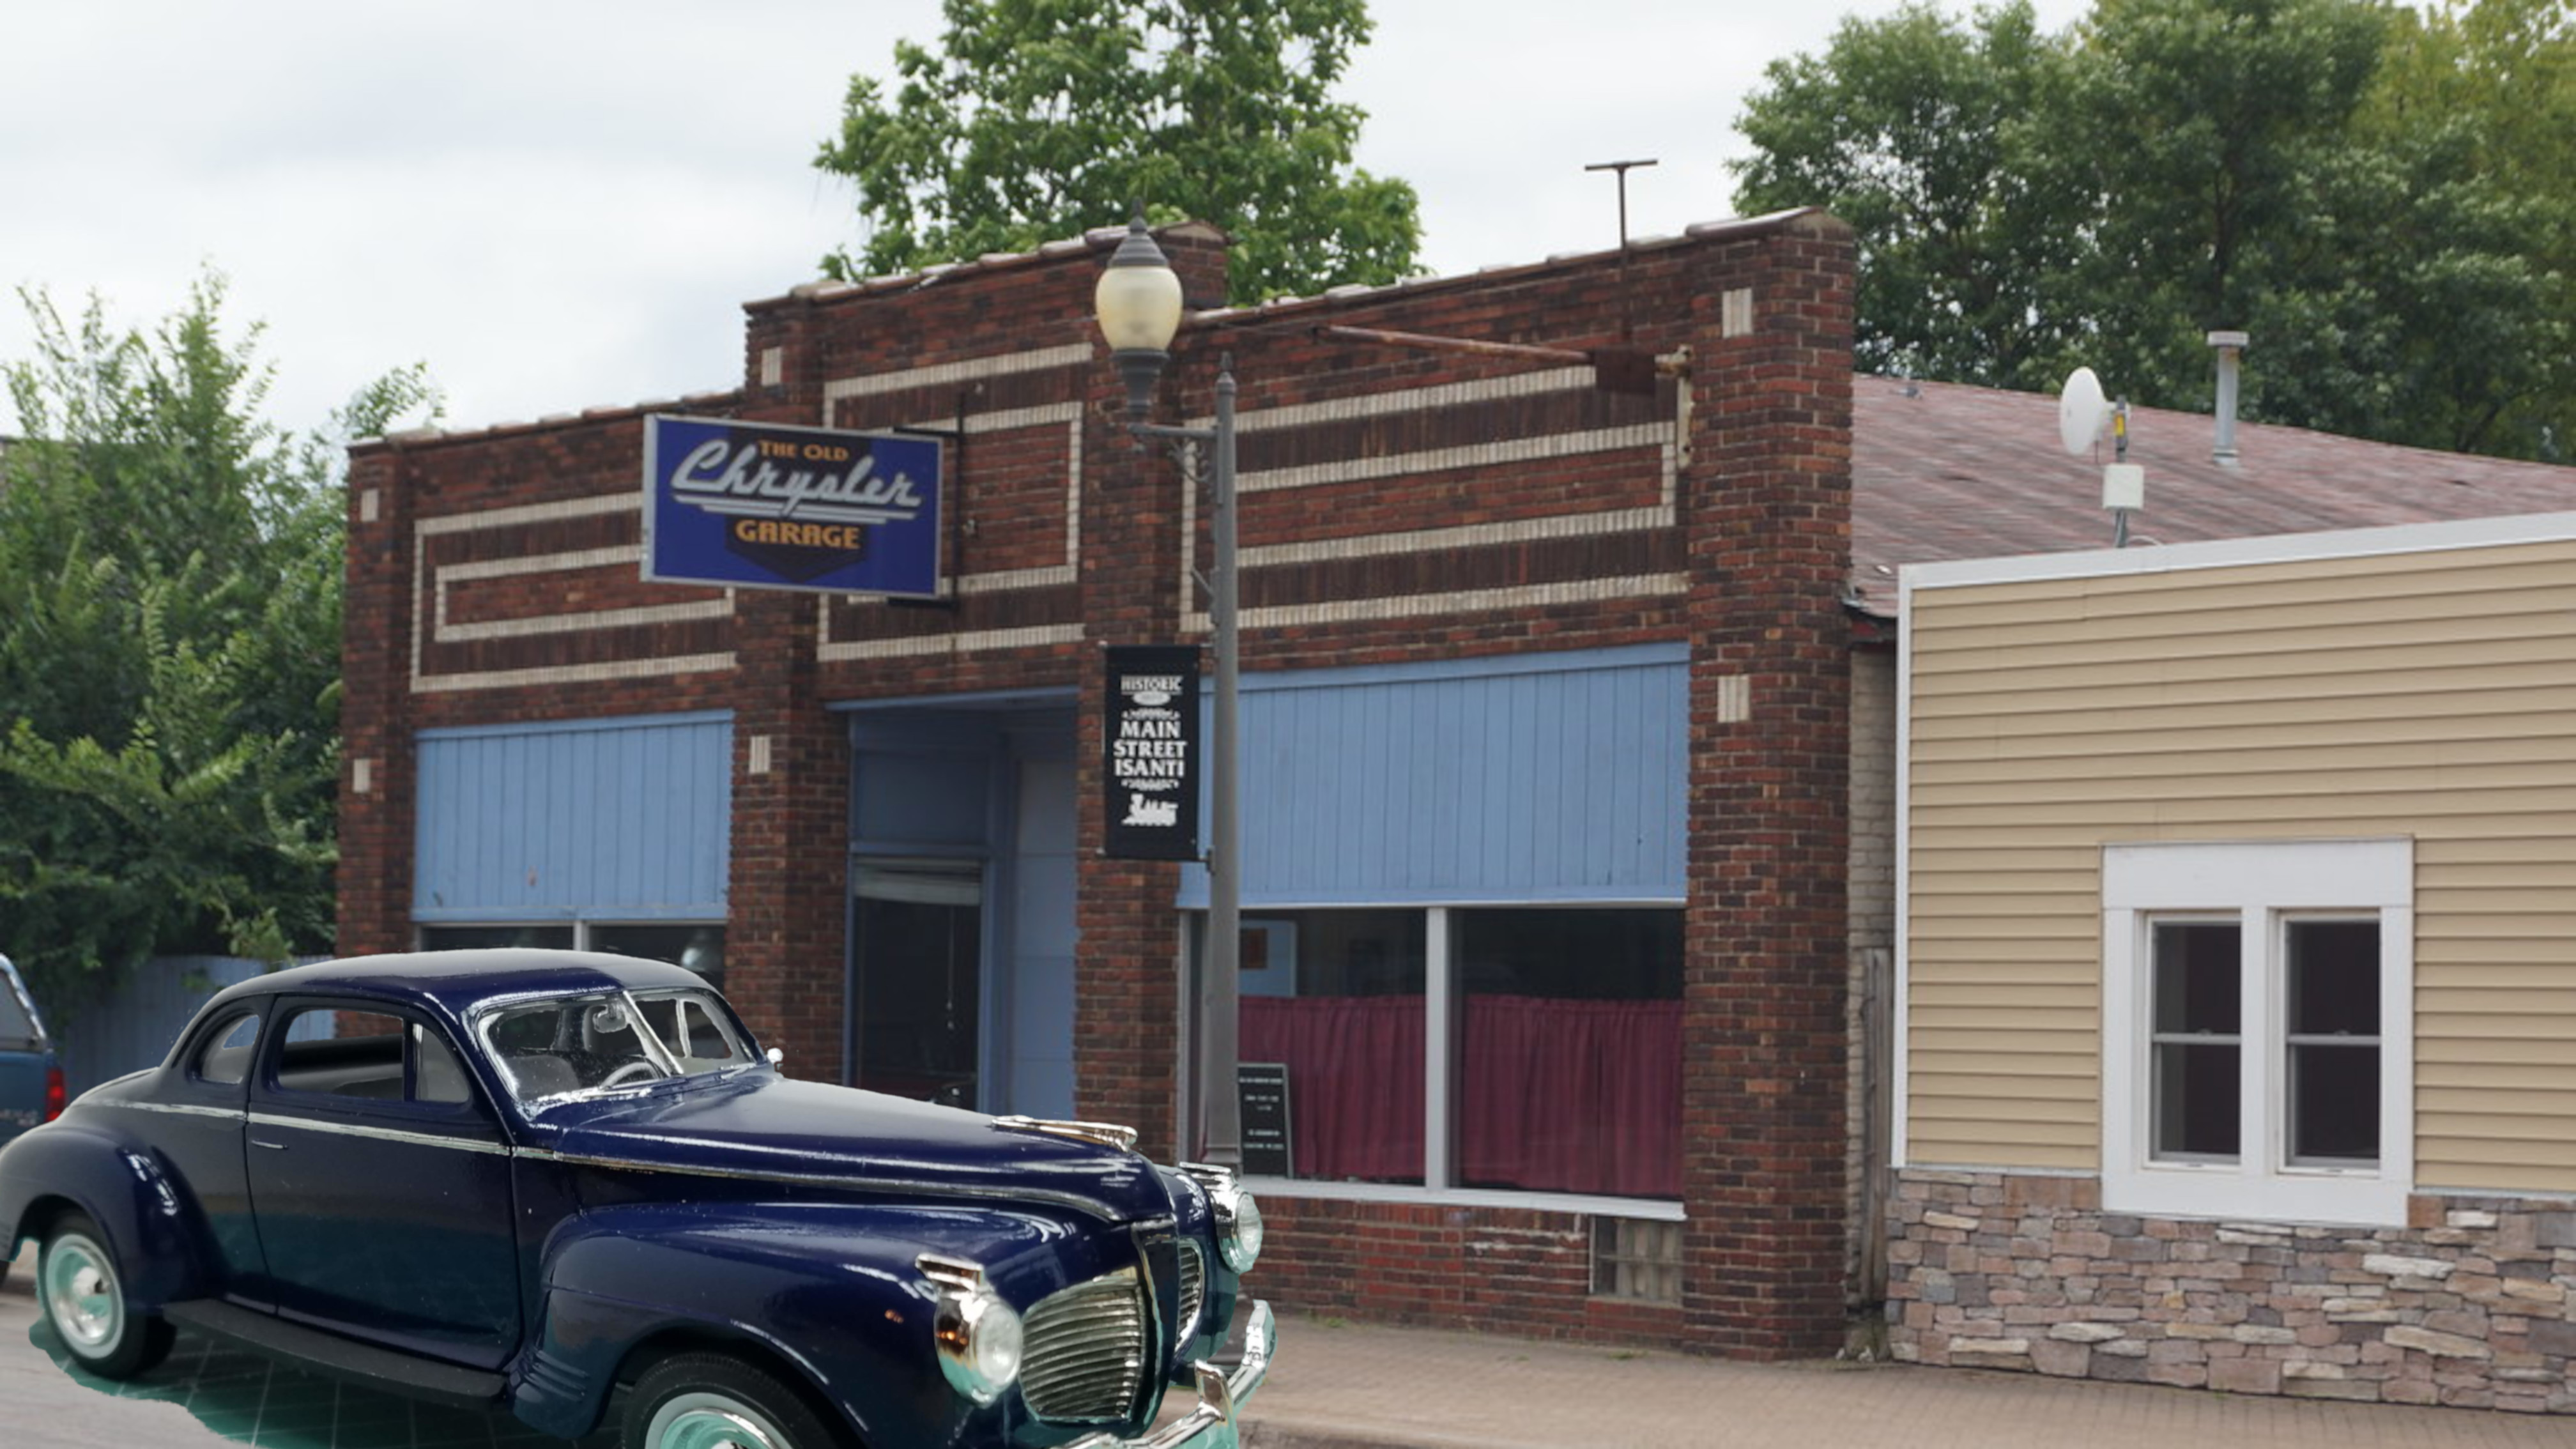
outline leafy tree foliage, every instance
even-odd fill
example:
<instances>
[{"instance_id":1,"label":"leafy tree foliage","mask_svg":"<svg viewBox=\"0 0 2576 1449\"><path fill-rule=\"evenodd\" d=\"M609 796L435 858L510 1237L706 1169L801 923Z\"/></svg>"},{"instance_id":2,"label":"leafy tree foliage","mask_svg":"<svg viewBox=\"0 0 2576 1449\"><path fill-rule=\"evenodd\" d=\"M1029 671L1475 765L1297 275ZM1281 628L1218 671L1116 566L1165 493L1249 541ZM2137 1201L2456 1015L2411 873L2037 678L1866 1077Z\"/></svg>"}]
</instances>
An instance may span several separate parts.
<instances>
[{"instance_id":1,"label":"leafy tree foliage","mask_svg":"<svg viewBox=\"0 0 2576 1449\"><path fill-rule=\"evenodd\" d=\"M2205 408L2213 385L2207 331L2242 328L2253 335L2243 407L2250 417L2436 447L2547 457L2559 448L2576 402L2569 282L2576 201L2564 183L2576 137L2576 38L2566 0L2476 0L2424 15L2368 0L2105 0L2065 34L2039 37L2019 0L1962 22L1920 5L1878 20L1846 22L1823 55L1775 63L1742 120L1757 153L1737 167L1745 210L1822 202L1852 221L1862 241L1861 354L1865 366L2042 390L2083 362L2137 402Z\"/></svg>"},{"instance_id":2,"label":"leafy tree foliage","mask_svg":"<svg viewBox=\"0 0 2576 1449\"><path fill-rule=\"evenodd\" d=\"M867 234L863 249L825 257L825 270L842 279L1033 246L1092 227L1122 225L1140 200L1158 221L1193 217L1224 227L1235 239L1228 284L1236 302L1395 280L1413 271L1420 232L1412 186L1352 166L1364 113L1331 94L1371 30L1364 0L944 0L947 29L936 51L909 41L897 44L892 85L865 74L852 77L838 134L822 144L815 165L856 185Z\"/></svg>"},{"instance_id":3,"label":"leafy tree foliage","mask_svg":"<svg viewBox=\"0 0 2576 1449\"><path fill-rule=\"evenodd\" d=\"M2414 196L2427 202L2415 224L2508 233L2514 265L2478 264L2501 248L2490 247L2425 277L2432 308L2451 308L2466 339L2451 355L2431 360L2454 369L2448 376L2428 368L2427 384L2451 411L2454 432L2504 451L2530 451L2564 461L2576 448L2576 207L2576 5L2567 0L2452 0L2433 9L2395 11L2396 34L2361 120L2375 136L2440 136L2448 151L2429 160Z\"/></svg>"},{"instance_id":4,"label":"leafy tree foliage","mask_svg":"<svg viewBox=\"0 0 2576 1449\"><path fill-rule=\"evenodd\" d=\"M98 300L68 322L40 291L21 294L36 329L35 357L1 367L24 432L0 451L0 941L48 997L62 1001L89 972L121 968L156 952L225 950L272 960L328 946L332 922L343 511L336 486L341 437L368 434L433 400L418 368L392 373L361 391L334 420L335 437L286 435L259 417L270 374L253 359L258 328L237 345L223 334L221 280L209 277L153 333L112 328Z\"/></svg>"},{"instance_id":5,"label":"leafy tree foliage","mask_svg":"<svg viewBox=\"0 0 2576 1449\"><path fill-rule=\"evenodd\" d=\"M1825 203L1854 228L1860 256L1858 362L1871 370L2002 386L2027 385L2036 361L2054 352L2047 311L2037 303L2043 279L2072 262L2071 240L2055 234L2049 221L2062 208L2038 193L2024 127L2056 56L2027 3L2013 3L1961 23L1927 4L1909 7L1877 21L1845 18L1822 57L1802 55L1772 62L1738 123L1755 154L1737 164L1740 209L1749 212Z\"/></svg>"}]
</instances>

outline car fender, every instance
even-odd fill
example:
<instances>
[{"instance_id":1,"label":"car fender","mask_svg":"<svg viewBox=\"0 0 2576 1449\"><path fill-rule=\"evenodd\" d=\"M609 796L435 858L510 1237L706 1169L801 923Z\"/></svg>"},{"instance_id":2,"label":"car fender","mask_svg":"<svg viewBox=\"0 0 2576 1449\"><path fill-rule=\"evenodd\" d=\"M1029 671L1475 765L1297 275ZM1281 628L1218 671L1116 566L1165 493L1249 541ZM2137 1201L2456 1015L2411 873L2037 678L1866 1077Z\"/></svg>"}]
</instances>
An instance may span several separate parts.
<instances>
[{"instance_id":1,"label":"car fender","mask_svg":"<svg viewBox=\"0 0 2576 1449\"><path fill-rule=\"evenodd\" d=\"M541 1259L542 1325L514 1375L513 1408L522 1420L549 1433L575 1438L593 1428L622 1367L637 1348L663 1338L752 1342L792 1368L869 1443L947 1442L964 1419L1000 1409L977 1409L947 1388L933 1349L929 1322L937 1291L914 1265L921 1252L936 1252L986 1264L1002 1284L1052 1242L1060 1256L1065 1226L1044 1214L931 1205L663 1203L590 1210L557 1228ZM1028 1283L1022 1292L1040 1297L1050 1283Z\"/></svg>"},{"instance_id":2,"label":"car fender","mask_svg":"<svg viewBox=\"0 0 2576 1449\"><path fill-rule=\"evenodd\" d=\"M13 1242L45 1233L54 1202L68 1202L96 1222L119 1266L128 1300L144 1312L203 1292L205 1249L202 1221L186 1191L148 1147L96 1124L65 1118L19 1136L0 1149L0 1223L9 1224Z\"/></svg>"}]
</instances>

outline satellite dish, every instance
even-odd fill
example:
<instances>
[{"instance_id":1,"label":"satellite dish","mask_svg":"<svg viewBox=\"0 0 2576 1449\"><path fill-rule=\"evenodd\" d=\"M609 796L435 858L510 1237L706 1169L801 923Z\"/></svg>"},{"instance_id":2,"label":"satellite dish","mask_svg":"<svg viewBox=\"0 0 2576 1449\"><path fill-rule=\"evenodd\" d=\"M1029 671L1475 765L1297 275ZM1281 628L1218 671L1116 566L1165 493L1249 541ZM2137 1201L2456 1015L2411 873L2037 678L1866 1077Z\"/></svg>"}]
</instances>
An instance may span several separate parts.
<instances>
[{"instance_id":1,"label":"satellite dish","mask_svg":"<svg viewBox=\"0 0 2576 1449\"><path fill-rule=\"evenodd\" d=\"M2062 445L2071 456L2083 456L2092 449L2100 433L2107 411L2106 398L2100 382L2091 369L2080 366L2069 375L2062 387L2059 406L2059 425Z\"/></svg>"}]
</instances>

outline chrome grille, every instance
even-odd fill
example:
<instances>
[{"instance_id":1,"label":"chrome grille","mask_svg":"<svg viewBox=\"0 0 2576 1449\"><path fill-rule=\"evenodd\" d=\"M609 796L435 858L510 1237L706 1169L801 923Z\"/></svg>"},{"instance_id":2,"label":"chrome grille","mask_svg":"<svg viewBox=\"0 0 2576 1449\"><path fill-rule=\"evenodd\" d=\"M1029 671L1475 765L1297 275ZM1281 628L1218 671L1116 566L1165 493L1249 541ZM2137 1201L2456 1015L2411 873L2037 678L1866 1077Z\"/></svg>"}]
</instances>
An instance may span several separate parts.
<instances>
[{"instance_id":1,"label":"chrome grille","mask_svg":"<svg viewBox=\"0 0 2576 1449\"><path fill-rule=\"evenodd\" d=\"M1177 1281L1178 1297L1177 1317L1178 1333L1185 1335L1200 1331L1199 1318L1203 1301L1205 1272L1203 1259L1196 1243L1184 1242L1179 1245Z\"/></svg>"},{"instance_id":2,"label":"chrome grille","mask_svg":"<svg viewBox=\"0 0 2576 1449\"><path fill-rule=\"evenodd\" d=\"M1021 1389L1032 1415L1047 1421L1089 1423L1123 1420L1133 1412L1141 1396L1150 1317L1138 1273L1130 1267L1061 1291L1035 1304L1024 1316L1025 1334Z\"/></svg>"}]
</instances>

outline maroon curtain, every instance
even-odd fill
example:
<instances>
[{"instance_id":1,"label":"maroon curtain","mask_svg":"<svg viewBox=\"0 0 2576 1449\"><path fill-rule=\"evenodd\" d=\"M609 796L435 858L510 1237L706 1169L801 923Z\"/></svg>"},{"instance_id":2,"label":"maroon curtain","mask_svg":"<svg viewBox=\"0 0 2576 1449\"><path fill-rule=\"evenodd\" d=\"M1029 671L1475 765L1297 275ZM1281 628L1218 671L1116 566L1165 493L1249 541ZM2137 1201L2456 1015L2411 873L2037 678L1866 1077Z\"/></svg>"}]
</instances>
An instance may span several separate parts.
<instances>
[{"instance_id":1,"label":"maroon curtain","mask_svg":"<svg viewBox=\"0 0 2576 1449\"><path fill-rule=\"evenodd\" d=\"M1244 1062L1283 1062L1288 1069L1293 1167L1297 1177L1421 1182L1424 1157L1424 1006L1422 997L1247 997L1240 1002L1238 1056Z\"/></svg>"},{"instance_id":2,"label":"maroon curtain","mask_svg":"<svg viewBox=\"0 0 2576 1449\"><path fill-rule=\"evenodd\" d=\"M1461 1185L1677 1199L1681 1194L1681 1003L1677 1000L1577 1000L1476 994L1467 1001L1461 1089L1457 1109Z\"/></svg>"},{"instance_id":3,"label":"maroon curtain","mask_svg":"<svg viewBox=\"0 0 2576 1449\"><path fill-rule=\"evenodd\" d=\"M1636 1197L1680 1197L1681 1003L1675 1000L1609 1002L1477 994L1467 1004L1458 1102L1459 1180L1464 1185ZM1420 1182L1423 1162L1424 1004L1420 997L1246 998L1241 1002L1239 1053L1241 1060L1288 1066L1294 1170L1302 1178Z\"/></svg>"}]
</instances>

